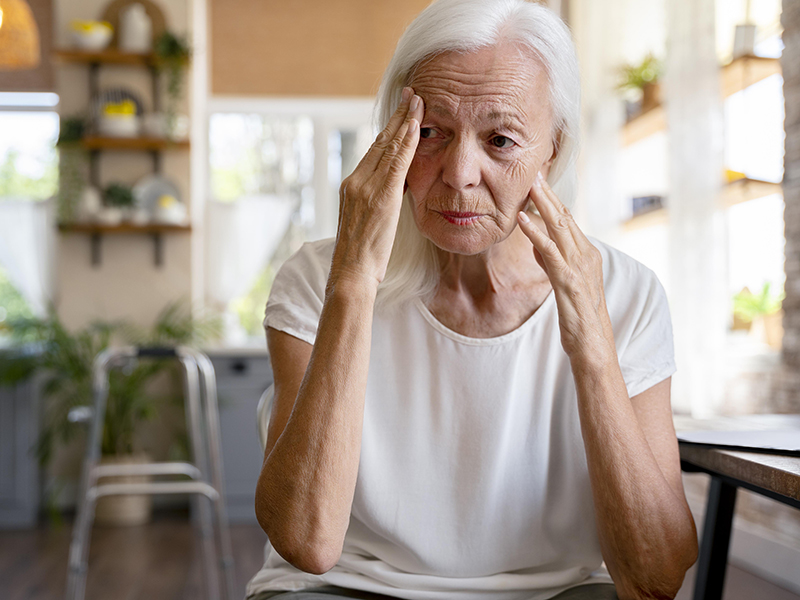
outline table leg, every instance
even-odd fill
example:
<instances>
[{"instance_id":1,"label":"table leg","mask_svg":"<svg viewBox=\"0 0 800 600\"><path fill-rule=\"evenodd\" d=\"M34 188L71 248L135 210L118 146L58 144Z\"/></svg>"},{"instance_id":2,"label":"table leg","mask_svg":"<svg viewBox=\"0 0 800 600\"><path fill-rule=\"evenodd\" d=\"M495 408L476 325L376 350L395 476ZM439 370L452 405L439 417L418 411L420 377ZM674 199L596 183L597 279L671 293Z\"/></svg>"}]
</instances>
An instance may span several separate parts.
<instances>
[{"instance_id":1,"label":"table leg","mask_svg":"<svg viewBox=\"0 0 800 600\"><path fill-rule=\"evenodd\" d=\"M721 600L726 572L729 544L737 490L737 487L712 476L709 490L699 557L697 564L697 576L694 591L693 600Z\"/></svg>"}]
</instances>

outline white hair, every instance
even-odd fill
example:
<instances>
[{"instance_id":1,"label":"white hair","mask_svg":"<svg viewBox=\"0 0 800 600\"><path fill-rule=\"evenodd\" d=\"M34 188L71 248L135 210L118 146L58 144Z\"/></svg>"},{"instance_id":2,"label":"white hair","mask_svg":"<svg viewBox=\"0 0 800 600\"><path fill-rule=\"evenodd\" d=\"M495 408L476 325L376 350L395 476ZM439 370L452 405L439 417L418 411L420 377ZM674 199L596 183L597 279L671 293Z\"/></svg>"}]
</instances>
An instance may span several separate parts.
<instances>
[{"instance_id":1,"label":"white hair","mask_svg":"<svg viewBox=\"0 0 800 600\"><path fill-rule=\"evenodd\" d=\"M469 52L506 42L515 43L532 52L543 64L548 79L551 105L554 119L553 142L557 153L548 175L548 183L564 204L571 207L577 193L577 176L576 163L578 151L580 112L580 85L577 58L569 30L559 17L546 7L524 0L437 0L422 12L405 31L386 70L378 93L375 112L379 130L385 127L401 101L402 89L410 84L416 69L424 60L448 51ZM385 278L379 286L376 307L385 309L416 297L427 299L436 291L439 267L434 245L420 233L413 219L409 198L407 193L403 200L398 227Z\"/></svg>"}]
</instances>

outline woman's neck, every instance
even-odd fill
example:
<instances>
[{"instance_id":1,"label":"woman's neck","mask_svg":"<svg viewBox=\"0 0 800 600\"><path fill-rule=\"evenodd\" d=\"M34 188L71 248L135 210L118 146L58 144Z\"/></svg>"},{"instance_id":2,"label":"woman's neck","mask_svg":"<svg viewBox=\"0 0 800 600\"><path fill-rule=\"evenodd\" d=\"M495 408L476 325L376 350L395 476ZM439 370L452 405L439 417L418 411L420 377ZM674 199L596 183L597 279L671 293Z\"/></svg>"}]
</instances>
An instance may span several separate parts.
<instances>
[{"instance_id":1,"label":"woman's neck","mask_svg":"<svg viewBox=\"0 0 800 600\"><path fill-rule=\"evenodd\" d=\"M520 287L527 287L548 279L534 257L531 243L518 227L508 237L479 255L462 255L438 250L440 270L440 289L470 295L476 302L485 296L502 295Z\"/></svg>"},{"instance_id":2,"label":"woman's neck","mask_svg":"<svg viewBox=\"0 0 800 600\"><path fill-rule=\"evenodd\" d=\"M434 316L450 329L471 337L494 337L514 330L530 317L546 298L551 289L547 276L534 258L531 244L518 227L510 236L479 255L468 256L439 251L439 262L441 271L438 289L428 306Z\"/></svg>"}]
</instances>

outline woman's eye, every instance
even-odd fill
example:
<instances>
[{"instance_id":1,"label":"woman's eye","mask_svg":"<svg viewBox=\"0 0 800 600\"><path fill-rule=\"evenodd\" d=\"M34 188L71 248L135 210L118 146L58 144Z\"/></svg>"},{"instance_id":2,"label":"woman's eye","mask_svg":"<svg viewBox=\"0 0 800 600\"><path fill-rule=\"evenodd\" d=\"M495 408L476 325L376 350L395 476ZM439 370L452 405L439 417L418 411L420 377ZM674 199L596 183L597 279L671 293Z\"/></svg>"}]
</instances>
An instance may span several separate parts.
<instances>
[{"instance_id":1,"label":"woman's eye","mask_svg":"<svg viewBox=\"0 0 800 600\"><path fill-rule=\"evenodd\" d=\"M420 127L420 138L425 139L433 137L435 134L435 132L433 128L426 127L422 127L421 129Z\"/></svg>"},{"instance_id":2,"label":"woman's eye","mask_svg":"<svg viewBox=\"0 0 800 600\"><path fill-rule=\"evenodd\" d=\"M491 138L491 144L496 147L504 149L506 148L510 148L515 145L515 141L505 136L499 135Z\"/></svg>"}]
</instances>

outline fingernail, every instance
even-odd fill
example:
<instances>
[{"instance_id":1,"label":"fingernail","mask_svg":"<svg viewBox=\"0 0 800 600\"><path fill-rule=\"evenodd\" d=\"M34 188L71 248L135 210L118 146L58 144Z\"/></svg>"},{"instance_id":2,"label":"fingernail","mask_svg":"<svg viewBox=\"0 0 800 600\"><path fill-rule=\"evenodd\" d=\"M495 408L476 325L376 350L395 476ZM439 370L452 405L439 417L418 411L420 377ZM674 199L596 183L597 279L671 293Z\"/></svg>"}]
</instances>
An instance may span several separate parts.
<instances>
[{"instance_id":1,"label":"fingernail","mask_svg":"<svg viewBox=\"0 0 800 600\"><path fill-rule=\"evenodd\" d=\"M414 133L415 133L419 125L418 121L415 119L411 119L409 125L409 133L413 134Z\"/></svg>"},{"instance_id":2,"label":"fingernail","mask_svg":"<svg viewBox=\"0 0 800 600\"><path fill-rule=\"evenodd\" d=\"M527 224L531 221L530 220L528 216L524 211L520 211L518 214L518 219L523 223Z\"/></svg>"},{"instance_id":3,"label":"fingernail","mask_svg":"<svg viewBox=\"0 0 800 600\"><path fill-rule=\"evenodd\" d=\"M420 97L415 95L412 99L410 105L410 109L413 111L417 110L419 106L421 101Z\"/></svg>"},{"instance_id":4,"label":"fingernail","mask_svg":"<svg viewBox=\"0 0 800 600\"><path fill-rule=\"evenodd\" d=\"M538 170L536 179L541 183L545 181L543 174L542 174L540 170L539 172Z\"/></svg>"},{"instance_id":5,"label":"fingernail","mask_svg":"<svg viewBox=\"0 0 800 600\"><path fill-rule=\"evenodd\" d=\"M405 87L402 92L402 101L404 102L408 101L412 94L412 88L408 87Z\"/></svg>"}]
</instances>

